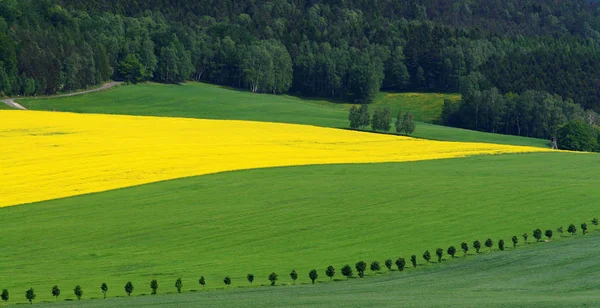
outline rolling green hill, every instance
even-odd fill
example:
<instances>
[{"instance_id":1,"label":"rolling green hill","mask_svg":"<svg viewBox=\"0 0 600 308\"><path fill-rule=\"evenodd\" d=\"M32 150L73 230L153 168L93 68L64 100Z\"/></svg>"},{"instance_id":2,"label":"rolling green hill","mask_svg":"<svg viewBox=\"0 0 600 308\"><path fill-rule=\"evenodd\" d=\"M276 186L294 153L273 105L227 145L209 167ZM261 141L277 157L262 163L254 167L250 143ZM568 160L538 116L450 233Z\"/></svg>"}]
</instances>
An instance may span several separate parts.
<instances>
[{"instance_id":1,"label":"rolling green hill","mask_svg":"<svg viewBox=\"0 0 600 308\"><path fill-rule=\"evenodd\" d=\"M322 100L303 99L292 96L258 94L211 85L198 83L189 83L182 85L167 85L148 83L130 86L122 86L112 90L79 96L47 99L36 99L18 100L26 108L36 110L50 110L89 113L102 113L220 119L233 119L290 123L342 128L348 128L348 111L349 105ZM486 133L440 126L426 123L418 123L414 136L422 138L453 141L481 142L548 147L548 142L544 140ZM389 105L395 114L400 109L412 111L418 118L430 118L435 114L439 114L444 98L457 99L456 95L429 94L388 94L381 95L379 100L371 107Z\"/></svg>"},{"instance_id":2,"label":"rolling green hill","mask_svg":"<svg viewBox=\"0 0 600 308\"><path fill-rule=\"evenodd\" d=\"M99 283L107 282L112 289L111 295L121 294L124 283L130 280L138 287L136 293L146 292L149 280L172 281L181 276L187 283L186 288L196 288L193 283L203 274L209 282L208 288L220 287L224 275L232 276L234 286L246 285L245 276L250 272L256 275L256 284L265 284L268 273L274 271L280 274L280 283L290 283L287 273L295 268L300 274L299 282L307 282L309 269L352 264L360 260L372 261L416 254L421 259L423 251L490 237L496 241L537 228L550 228L588 221L598 214L595 204L600 196L598 177L600 156L593 154L546 153L541 154L486 156L411 163L291 167L233 172L176 180L107 192L0 209L4 224L0 231L4 249L0 255L0 288L7 288L18 295L31 286L38 290L38 300L50 300L50 289L55 283L64 287L66 299L74 285L81 284L88 297L100 297Z\"/></svg>"},{"instance_id":3,"label":"rolling green hill","mask_svg":"<svg viewBox=\"0 0 600 308\"><path fill-rule=\"evenodd\" d=\"M595 306L600 298L597 291L600 286L600 266L596 257L600 252L600 236L597 234L544 244L522 246L513 251L498 252L477 257L460 258L441 266L435 265L401 273L396 272L366 279L352 279L348 281L332 283L321 283L317 286L303 285L280 287L248 288L219 291L108 299L45 305L42 307L147 307L151 306L170 307L192 306L215 307L242 307L246 306L263 307L399 307L499 307L554 307ZM175 292L170 281L162 281L158 293ZM194 282L183 281L186 289L198 289ZM147 287L143 286L146 293Z\"/></svg>"}]
</instances>

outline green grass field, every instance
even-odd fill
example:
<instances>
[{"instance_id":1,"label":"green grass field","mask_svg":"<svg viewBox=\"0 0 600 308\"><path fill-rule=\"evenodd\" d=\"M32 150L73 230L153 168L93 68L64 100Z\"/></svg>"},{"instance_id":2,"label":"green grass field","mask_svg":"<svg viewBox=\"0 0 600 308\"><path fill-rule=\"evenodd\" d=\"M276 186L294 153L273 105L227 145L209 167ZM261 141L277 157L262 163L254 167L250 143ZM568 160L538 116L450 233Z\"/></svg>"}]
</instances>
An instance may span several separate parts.
<instances>
[{"instance_id":1,"label":"green grass field","mask_svg":"<svg viewBox=\"0 0 600 308\"><path fill-rule=\"evenodd\" d=\"M445 99L448 99L454 102L460 101L460 94L425 93L391 93L382 92L378 96L373 105L375 107L379 105L390 106L392 110L392 114L395 115L400 111L408 111L412 113L416 121L432 123L440 119L443 105Z\"/></svg>"},{"instance_id":2,"label":"green grass field","mask_svg":"<svg viewBox=\"0 0 600 308\"><path fill-rule=\"evenodd\" d=\"M600 263L596 262L600 251L600 234L593 231L594 235L578 236L568 239L533 245L520 245L517 249L465 258L461 256L440 266L432 265L400 273L396 271L367 279L355 279L332 283L324 282L315 286L307 285L255 288L234 288L226 290L163 295L168 292L175 292L172 281L162 281L158 296L139 296L128 298L113 298L105 300L85 300L81 302L63 302L48 304L43 307L184 307L202 306L207 307L382 307L569 307L596 306L600 297L597 291L600 286ZM184 281L184 289L198 289L193 282ZM142 286L143 292L148 292L147 286ZM571 259L577 262L564 262Z\"/></svg>"},{"instance_id":3,"label":"green grass field","mask_svg":"<svg viewBox=\"0 0 600 308\"><path fill-rule=\"evenodd\" d=\"M323 269L332 264L338 268L362 260L371 261L417 254L420 260L423 251L490 237L496 240L528 232L535 228L552 228L585 221L599 215L595 205L600 197L598 174L600 170L600 156L592 154L546 153L542 154L486 156L424 162L296 167L241 171L178 180L65 199L0 209L3 221L0 233L5 248L0 255L0 288L7 288L18 294L30 287L38 289L38 300L51 300L50 289L55 283L63 286L67 298L77 283L86 290L86 297L100 297L99 283L106 282L120 295L125 282L131 280L138 288L136 292L148 292L147 284L154 278L167 282L182 276L190 290L201 275L207 276L208 288L221 287L224 275L232 276L234 286L246 285L245 276L250 272L256 275L256 284L265 284L270 271L280 273L280 283L291 283L287 273L295 268L300 274L300 283L308 282L307 272L312 268Z\"/></svg>"},{"instance_id":4,"label":"green grass field","mask_svg":"<svg viewBox=\"0 0 600 308\"><path fill-rule=\"evenodd\" d=\"M348 113L349 105L321 100L300 99L294 96L258 94L211 85L198 83L190 83L182 85L148 84L121 86L115 89L80 96L18 101L27 108L35 110L50 110L87 113L102 113L215 119L227 119L265 121L313 125L340 128L348 128ZM486 133L440 126L426 123L418 123L414 136L429 139L455 141L482 142L548 147L548 141L544 140ZM400 108L410 110L419 118L430 118L433 114L440 113L444 98L457 99L457 95L431 94L397 94L383 93L372 107L390 105L395 115Z\"/></svg>"}]
</instances>

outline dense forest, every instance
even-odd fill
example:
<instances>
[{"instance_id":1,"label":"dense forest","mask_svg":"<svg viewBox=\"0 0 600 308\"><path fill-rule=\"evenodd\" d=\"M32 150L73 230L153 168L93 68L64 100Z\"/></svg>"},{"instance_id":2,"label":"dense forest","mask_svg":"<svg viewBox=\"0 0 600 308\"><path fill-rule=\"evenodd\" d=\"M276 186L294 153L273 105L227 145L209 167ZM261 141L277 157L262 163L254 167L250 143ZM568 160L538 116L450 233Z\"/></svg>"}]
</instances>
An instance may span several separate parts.
<instances>
[{"instance_id":1,"label":"dense forest","mask_svg":"<svg viewBox=\"0 0 600 308\"><path fill-rule=\"evenodd\" d=\"M403 0L329 0L222 1L212 0L0 0L0 95L41 95L88 87L110 79L137 81L149 80L168 83L196 80L248 89L257 92L284 93L328 97L362 103L369 103L381 89L393 91L416 91L465 92L465 81L477 80L479 90L496 92L506 102L519 104L520 100L503 98L532 95L535 104L547 97L600 112L600 0L557 1L553 0ZM445 109L447 123L474 129L546 137L553 130L547 127L543 133L522 126L502 112L503 120L483 124L478 110L474 118L465 119L470 111L456 107ZM471 104L476 96L469 96L462 103ZM560 118L570 119L566 110Z\"/></svg>"}]
</instances>

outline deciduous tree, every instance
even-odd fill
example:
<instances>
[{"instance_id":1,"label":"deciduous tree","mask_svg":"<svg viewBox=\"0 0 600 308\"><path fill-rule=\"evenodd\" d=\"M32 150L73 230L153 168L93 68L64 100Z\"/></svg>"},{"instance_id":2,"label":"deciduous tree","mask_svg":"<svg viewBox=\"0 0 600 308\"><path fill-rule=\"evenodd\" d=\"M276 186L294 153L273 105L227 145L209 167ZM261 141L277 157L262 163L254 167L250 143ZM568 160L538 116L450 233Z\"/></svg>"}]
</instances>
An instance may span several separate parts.
<instances>
[{"instance_id":1,"label":"deciduous tree","mask_svg":"<svg viewBox=\"0 0 600 308\"><path fill-rule=\"evenodd\" d=\"M479 240L475 240L473 243L473 247L475 248L477 254L481 253L480 252L481 246L481 242Z\"/></svg>"},{"instance_id":2,"label":"deciduous tree","mask_svg":"<svg viewBox=\"0 0 600 308\"><path fill-rule=\"evenodd\" d=\"M183 286L182 279L180 278L178 278L175 283L175 287L176 287L178 293L182 293L181 292Z\"/></svg>"},{"instance_id":3,"label":"deciduous tree","mask_svg":"<svg viewBox=\"0 0 600 308\"><path fill-rule=\"evenodd\" d=\"M59 287L57 286L59 285L55 285L54 287L53 285L52 291L52 293L51 291L53 297L55 297L55 299L59 299L57 298L59 297L61 292Z\"/></svg>"},{"instance_id":4,"label":"deciduous tree","mask_svg":"<svg viewBox=\"0 0 600 308\"><path fill-rule=\"evenodd\" d=\"M157 281L158 280L154 279L150 282L150 287L152 291L151 293L152 295L156 295L157 293L158 286L159 286Z\"/></svg>"},{"instance_id":5,"label":"deciduous tree","mask_svg":"<svg viewBox=\"0 0 600 308\"><path fill-rule=\"evenodd\" d=\"M293 282L295 286L295 281L297 280L298 276L297 272L295 270L291 270L293 271L290 274L290 276L293 281Z\"/></svg>"},{"instance_id":6,"label":"deciduous tree","mask_svg":"<svg viewBox=\"0 0 600 308\"><path fill-rule=\"evenodd\" d=\"M247 277L248 282L252 285L254 280L254 274L248 274Z\"/></svg>"},{"instance_id":7,"label":"deciduous tree","mask_svg":"<svg viewBox=\"0 0 600 308\"><path fill-rule=\"evenodd\" d=\"M106 283L102 283L101 288L102 294L103 292L104 299L106 299L106 296L108 291L108 287Z\"/></svg>"},{"instance_id":8,"label":"deciduous tree","mask_svg":"<svg viewBox=\"0 0 600 308\"><path fill-rule=\"evenodd\" d=\"M80 300L83 294L83 291L80 285L78 285L74 288L73 292L74 290L74 295L76 296L78 300Z\"/></svg>"},{"instance_id":9,"label":"deciduous tree","mask_svg":"<svg viewBox=\"0 0 600 308\"><path fill-rule=\"evenodd\" d=\"M271 284L271 286L275 286L275 284L278 279L278 275L274 272L272 272L269 276L268 278Z\"/></svg>"},{"instance_id":10,"label":"deciduous tree","mask_svg":"<svg viewBox=\"0 0 600 308\"><path fill-rule=\"evenodd\" d=\"M25 296L28 301L29 301L31 305L33 301L36 297L36 296L35 292L33 288L31 288L27 290Z\"/></svg>"},{"instance_id":11,"label":"deciduous tree","mask_svg":"<svg viewBox=\"0 0 600 308\"><path fill-rule=\"evenodd\" d=\"M127 282L124 288L127 295L130 296L134 289L134 287L132 283L132 282L128 281L130 282Z\"/></svg>"},{"instance_id":12,"label":"deciduous tree","mask_svg":"<svg viewBox=\"0 0 600 308\"><path fill-rule=\"evenodd\" d=\"M467 256L469 248L468 243L464 242L461 243L461 248L463 251L465 256Z\"/></svg>"},{"instance_id":13,"label":"deciduous tree","mask_svg":"<svg viewBox=\"0 0 600 308\"><path fill-rule=\"evenodd\" d=\"M351 266L347 264L347 265L344 266L341 271L343 276L345 276L347 278L352 276L353 274L353 272Z\"/></svg>"},{"instance_id":14,"label":"deciduous tree","mask_svg":"<svg viewBox=\"0 0 600 308\"><path fill-rule=\"evenodd\" d=\"M360 261L356 263L355 266L356 269L360 278L362 278L364 277L364 273L367 267L367 265L364 261Z\"/></svg>"},{"instance_id":15,"label":"deciduous tree","mask_svg":"<svg viewBox=\"0 0 600 308\"><path fill-rule=\"evenodd\" d=\"M314 269L309 272L309 277L311 280L312 284L315 284L315 280L316 281L318 277L318 273L317 273L316 269Z\"/></svg>"},{"instance_id":16,"label":"deciduous tree","mask_svg":"<svg viewBox=\"0 0 600 308\"><path fill-rule=\"evenodd\" d=\"M453 259L455 256L456 252L456 248L454 246L450 246L447 250L447 252Z\"/></svg>"},{"instance_id":17,"label":"deciduous tree","mask_svg":"<svg viewBox=\"0 0 600 308\"><path fill-rule=\"evenodd\" d=\"M326 274L330 279L331 282L335 274L335 269L332 265L328 266L326 270Z\"/></svg>"}]
</instances>

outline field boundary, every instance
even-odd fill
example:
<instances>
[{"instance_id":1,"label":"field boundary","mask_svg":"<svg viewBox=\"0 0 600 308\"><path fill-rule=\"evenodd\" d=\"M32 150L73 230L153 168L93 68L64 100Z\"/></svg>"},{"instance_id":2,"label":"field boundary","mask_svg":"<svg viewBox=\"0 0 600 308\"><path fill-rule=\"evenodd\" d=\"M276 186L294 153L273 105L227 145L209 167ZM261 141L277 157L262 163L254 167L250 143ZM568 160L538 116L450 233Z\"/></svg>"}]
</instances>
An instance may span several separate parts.
<instances>
[{"instance_id":1,"label":"field boundary","mask_svg":"<svg viewBox=\"0 0 600 308\"><path fill-rule=\"evenodd\" d=\"M20 99L38 99L53 98L68 97L86 94L89 93L97 92L109 89L115 86L122 84L122 82L114 81L103 84L101 87L94 89L64 94L48 96L40 97L27 97L11 98L2 100L0 101L4 103L10 107L15 109L26 110L26 108L19 104L13 100Z\"/></svg>"}]
</instances>

